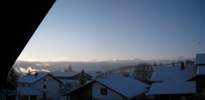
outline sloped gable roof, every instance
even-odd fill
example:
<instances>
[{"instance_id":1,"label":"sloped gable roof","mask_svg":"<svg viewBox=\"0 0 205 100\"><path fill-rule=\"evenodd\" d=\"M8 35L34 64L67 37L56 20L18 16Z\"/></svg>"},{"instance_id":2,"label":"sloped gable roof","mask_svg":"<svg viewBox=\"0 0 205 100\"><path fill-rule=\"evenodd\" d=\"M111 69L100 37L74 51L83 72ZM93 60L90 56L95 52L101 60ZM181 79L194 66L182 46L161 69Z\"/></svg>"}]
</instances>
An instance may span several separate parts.
<instances>
[{"instance_id":1,"label":"sloped gable roof","mask_svg":"<svg viewBox=\"0 0 205 100\"><path fill-rule=\"evenodd\" d=\"M116 92L117 92L123 95L128 98L134 97L141 94L146 92L146 87L147 87L149 86L131 77L126 77L119 75L108 75L108 76L97 78L96 81L102 84L107 87L108 87Z\"/></svg>"},{"instance_id":2,"label":"sloped gable roof","mask_svg":"<svg viewBox=\"0 0 205 100\"><path fill-rule=\"evenodd\" d=\"M155 67L154 66L154 70L151 78L151 81L157 82L155 81L166 82L181 81L185 81L192 77L194 74L195 76L196 70L196 68L194 66L190 65L185 65L185 69L183 70L180 69L180 65L174 65L176 66L168 65L164 65Z\"/></svg>"},{"instance_id":3,"label":"sloped gable roof","mask_svg":"<svg viewBox=\"0 0 205 100\"><path fill-rule=\"evenodd\" d=\"M38 75L37 76L33 75L25 75L19 78L20 79L16 81L19 83L24 83L33 84L40 80L41 79L47 76L53 77L52 78L60 83L62 83L62 82L50 74L48 73L38 73Z\"/></svg>"},{"instance_id":4,"label":"sloped gable roof","mask_svg":"<svg viewBox=\"0 0 205 100\"><path fill-rule=\"evenodd\" d=\"M48 75L44 73L40 73L42 74L38 74L37 76L33 75L25 75L19 78L18 82L21 83L30 83L30 84L35 82L40 79Z\"/></svg>"}]
</instances>

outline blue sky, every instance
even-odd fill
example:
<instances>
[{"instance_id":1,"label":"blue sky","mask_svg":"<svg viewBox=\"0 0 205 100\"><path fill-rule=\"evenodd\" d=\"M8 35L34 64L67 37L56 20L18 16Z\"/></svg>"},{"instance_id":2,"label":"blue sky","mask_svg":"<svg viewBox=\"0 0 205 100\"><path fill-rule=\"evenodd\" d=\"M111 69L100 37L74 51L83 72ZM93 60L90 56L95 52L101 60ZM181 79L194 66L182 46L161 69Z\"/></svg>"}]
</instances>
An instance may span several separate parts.
<instances>
[{"instance_id":1,"label":"blue sky","mask_svg":"<svg viewBox=\"0 0 205 100\"><path fill-rule=\"evenodd\" d=\"M18 60L37 61L80 61L106 60L125 59L134 59L136 58L148 60L153 59L171 59L181 57L194 57L197 52L205 52L205 0L57 0L56 2L49 12L19 57Z\"/></svg>"}]
</instances>

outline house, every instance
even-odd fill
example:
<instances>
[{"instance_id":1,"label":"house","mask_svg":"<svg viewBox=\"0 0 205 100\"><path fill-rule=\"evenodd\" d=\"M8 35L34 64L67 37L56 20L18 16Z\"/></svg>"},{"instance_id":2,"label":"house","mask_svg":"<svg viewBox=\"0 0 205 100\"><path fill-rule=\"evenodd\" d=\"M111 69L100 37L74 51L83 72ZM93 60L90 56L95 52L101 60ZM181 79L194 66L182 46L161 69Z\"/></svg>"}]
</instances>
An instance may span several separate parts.
<instances>
[{"instance_id":1,"label":"house","mask_svg":"<svg viewBox=\"0 0 205 100\"><path fill-rule=\"evenodd\" d=\"M196 55L196 59L195 64L198 66L204 66L205 64L205 53L201 53Z\"/></svg>"},{"instance_id":2,"label":"house","mask_svg":"<svg viewBox=\"0 0 205 100\"><path fill-rule=\"evenodd\" d=\"M98 100L120 100L137 99L141 99L147 90L148 85L145 84L131 77L127 77L117 74L106 74L102 76L88 82L84 85L66 94L67 98L68 98L67 100L71 99L71 100L75 99L74 100L78 99L79 100L87 100L91 99ZM85 95L86 94L88 95ZM84 98L81 98L82 97Z\"/></svg>"},{"instance_id":3,"label":"house","mask_svg":"<svg viewBox=\"0 0 205 100\"><path fill-rule=\"evenodd\" d=\"M92 78L92 76L84 72L84 70L83 70L80 72L69 71L63 72L53 72L52 75L53 75L57 78L63 82L62 91L65 91L63 92L67 91L72 90L72 89L80 86L81 84L81 79L83 78L86 80L84 81L91 80Z\"/></svg>"},{"instance_id":4,"label":"house","mask_svg":"<svg viewBox=\"0 0 205 100\"><path fill-rule=\"evenodd\" d=\"M198 94L202 97L201 98L205 99L205 84L204 86L205 82L205 53L200 53L202 54L197 54L196 57L195 66L197 69L195 75L189 80L196 81L196 85Z\"/></svg>"},{"instance_id":5,"label":"house","mask_svg":"<svg viewBox=\"0 0 205 100\"><path fill-rule=\"evenodd\" d=\"M151 77L151 81L155 83L156 82L166 82L181 81L186 81L192 77L194 74L195 76L196 69L193 65L189 64L185 65L177 64L174 65L172 64L168 65L162 65L153 67L154 69Z\"/></svg>"},{"instance_id":6,"label":"house","mask_svg":"<svg viewBox=\"0 0 205 100\"><path fill-rule=\"evenodd\" d=\"M191 64L187 64L181 63L179 64L173 64L156 66L154 67L154 71L151 78L152 83L149 89L148 93L146 93L147 97L152 97L152 99L159 100L168 100L166 99L173 100L180 100L182 99L187 100L191 100L195 98L195 94L197 93L196 88L196 82L195 81L191 81L189 80L196 72L196 67Z\"/></svg>"},{"instance_id":7,"label":"house","mask_svg":"<svg viewBox=\"0 0 205 100\"><path fill-rule=\"evenodd\" d=\"M92 93L92 83L96 82L93 80L92 80L86 83L85 84L73 89L74 90L69 91L62 96L65 96L65 100L93 100Z\"/></svg>"},{"instance_id":8,"label":"house","mask_svg":"<svg viewBox=\"0 0 205 100\"><path fill-rule=\"evenodd\" d=\"M93 90L93 98L97 99L110 100L119 100L130 99L139 98L146 92L146 88L149 86L131 77L126 77L121 75L115 74L111 74L109 75L105 75L101 77L96 79L96 82L93 83L92 92Z\"/></svg>"},{"instance_id":9,"label":"house","mask_svg":"<svg viewBox=\"0 0 205 100\"><path fill-rule=\"evenodd\" d=\"M18 82L17 85L18 85L17 92L18 95L17 96L18 100L37 100L42 99L47 100L45 99L51 100L49 99L55 100L59 100L60 97L59 90L62 84L62 82L50 74L48 73L41 73L35 72L37 73L29 73L26 75L19 78L20 79L16 81ZM21 99L24 98L26 99Z\"/></svg>"},{"instance_id":10,"label":"house","mask_svg":"<svg viewBox=\"0 0 205 100\"><path fill-rule=\"evenodd\" d=\"M17 91L17 95L16 93L17 97L16 99L19 100L39 100L40 99L40 95L44 92L42 91L40 91L31 87L18 87L16 91Z\"/></svg>"},{"instance_id":11,"label":"house","mask_svg":"<svg viewBox=\"0 0 205 100\"><path fill-rule=\"evenodd\" d=\"M89 70L89 73L84 71L83 69L81 72L68 71L64 72L53 72L52 75L53 75L57 78L63 82L63 84L60 90L60 94L64 94L72 90L80 87L81 86L87 81L93 80L99 73L91 72Z\"/></svg>"},{"instance_id":12,"label":"house","mask_svg":"<svg viewBox=\"0 0 205 100\"><path fill-rule=\"evenodd\" d=\"M81 70L83 71L79 72L70 71L64 72L55 72L51 73L52 75L59 79L64 83L76 81L77 82L79 82L80 78L83 76L87 79L85 80L90 80L94 79L101 74L100 72L88 71Z\"/></svg>"},{"instance_id":13,"label":"house","mask_svg":"<svg viewBox=\"0 0 205 100\"><path fill-rule=\"evenodd\" d=\"M188 82L184 82L180 81L182 82L170 82L154 83L152 84L147 94L145 95L150 96L154 96L153 100L154 99L159 100L191 100L195 99L196 90L196 86L195 82L192 81Z\"/></svg>"},{"instance_id":14,"label":"house","mask_svg":"<svg viewBox=\"0 0 205 100\"><path fill-rule=\"evenodd\" d=\"M73 87L77 87L79 85L79 81L77 76L78 74L78 72L70 71L66 72L55 72L51 73L52 75L63 82L63 88L65 88L69 89Z\"/></svg>"}]
</instances>

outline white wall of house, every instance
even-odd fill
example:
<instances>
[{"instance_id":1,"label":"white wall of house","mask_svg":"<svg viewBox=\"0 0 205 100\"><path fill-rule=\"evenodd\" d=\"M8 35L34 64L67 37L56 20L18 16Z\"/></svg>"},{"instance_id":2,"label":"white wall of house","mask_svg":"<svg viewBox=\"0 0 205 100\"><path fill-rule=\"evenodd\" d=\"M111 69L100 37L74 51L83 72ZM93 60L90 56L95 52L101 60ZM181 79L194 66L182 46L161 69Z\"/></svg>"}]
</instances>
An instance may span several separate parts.
<instances>
[{"instance_id":1,"label":"white wall of house","mask_svg":"<svg viewBox=\"0 0 205 100\"><path fill-rule=\"evenodd\" d=\"M48 97L54 99L54 100L60 96L59 91L60 87L60 83L58 81L47 75L47 76L43 78L36 83L31 87L33 87L41 91L45 91L47 96ZM46 89L43 88L44 83L46 85ZM39 96L42 98L43 96L43 94Z\"/></svg>"},{"instance_id":2,"label":"white wall of house","mask_svg":"<svg viewBox=\"0 0 205 100\"><path fill-rule=\"evenodd\" d=\"M106 88L104 86L96 82L94 84L93 82L92 90L92 94L93 98L103 100L127 100L120 95L113 91L109 89L107 89L107 95L102 95L101 92L101 88Z\"/></svg>"}]
</instances>

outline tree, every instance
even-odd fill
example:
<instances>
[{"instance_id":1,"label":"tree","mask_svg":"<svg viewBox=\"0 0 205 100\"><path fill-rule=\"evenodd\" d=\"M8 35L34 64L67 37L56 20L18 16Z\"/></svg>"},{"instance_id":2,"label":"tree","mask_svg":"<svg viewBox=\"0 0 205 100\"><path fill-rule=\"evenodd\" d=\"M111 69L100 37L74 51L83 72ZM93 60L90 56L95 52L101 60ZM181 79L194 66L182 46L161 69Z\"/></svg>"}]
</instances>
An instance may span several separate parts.
<instances>
[{"instance_id":1,"label":"tree","mask_svg":"<svg viewBox=\"0 0 205 100\"><path fill-rule=\"evenodd\" d=\"M7 82L8 86L9 84L11 89L16 89L17 85L17 81L18 77L16 72L14 68L11 68L11 69L8 74Z\"/></svg>"},{"instance_id":2,"label":"tree","mask_svg":"<svg viewBox=\"0 0 205 100\"><path fill-rule=\"evenodd\" d=\"M73 71L72 68L71 64L68 68L68 71Z\"/></svg>"},{"instance_id":3,"label":"tree","mask_svg":"<svg viewBox=\"0 0 205 100\"><path fill-rule=\"evenodd\" d=\"M87 80L84 70L82 70L80 74L80 79L79 80L81 85L85 84Z\"/></svg>"},{"instance_id":4,"label":"tree","mask_svg":"<svg viewBox=\"0 0 205 100\"><path fill-rule=\"evenodd\" d=\"M11 69L8 73L6 84L7 86L6 85L7 88L3 90L0 90L0 100L7 100L8 98L12 98L8 95L11 93L14 93L17 87L17 81L18 77L15 70L13 69L15 68L11 68Z\"/></svg>"},{"instance_id":5,"label":"tree","mask_svg":"<svg viewBox=\"0 0 205 100\"><path fill-rule=\"evenodd\" d=\"M70 64L68 67L64 68L64 72L74 71L72 69L72 66Z\"/></svg>"},{"instance_id":6,"label":"tree","mask_svg":"<svg viewBox=\"0 0 205 100\"><path fill-rule=\"evenodd\" d=\"M194 63L194 61L188 59L186 60L185 61L186 64L190 64L193 65Z\"/></svg>"},{"instance_id":7,"label":"tree","mask_svg":"<svg viewBox=\"0 0 205 100\"><path fill-rule=\"evenodd\" d=\"M134 71L134 77L139 80L146 82L148 82L150 80L152 73L153 70L151 65L145 63L141 63L141 64L136 65Z\"/></svg>"}]
</instances>

